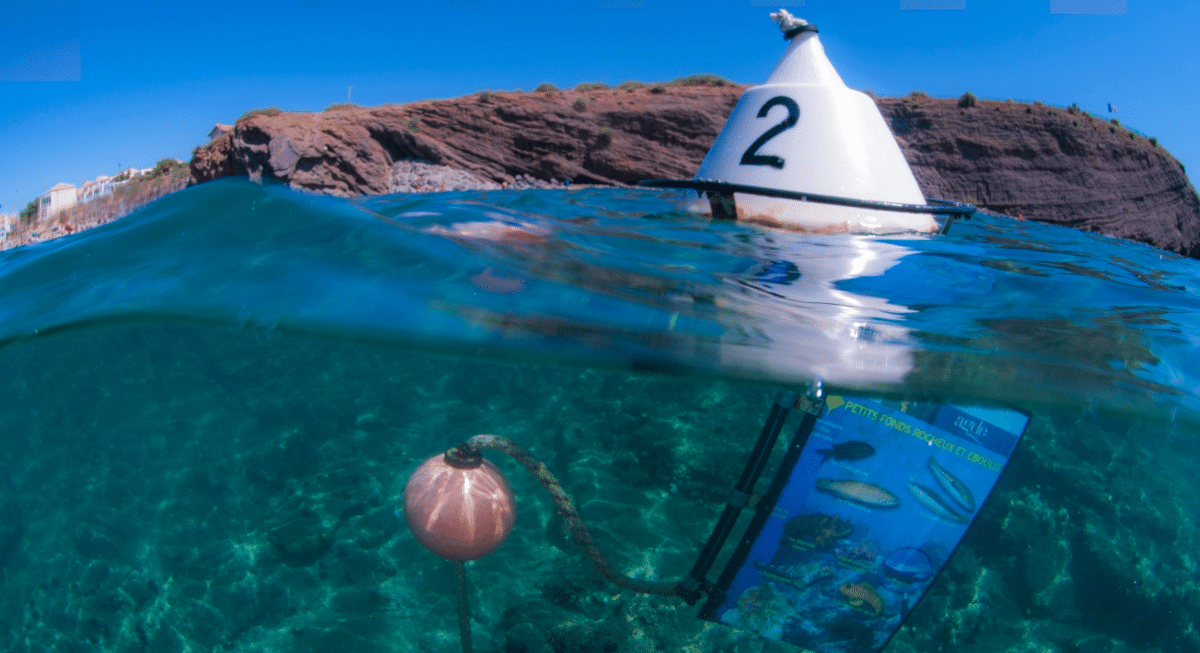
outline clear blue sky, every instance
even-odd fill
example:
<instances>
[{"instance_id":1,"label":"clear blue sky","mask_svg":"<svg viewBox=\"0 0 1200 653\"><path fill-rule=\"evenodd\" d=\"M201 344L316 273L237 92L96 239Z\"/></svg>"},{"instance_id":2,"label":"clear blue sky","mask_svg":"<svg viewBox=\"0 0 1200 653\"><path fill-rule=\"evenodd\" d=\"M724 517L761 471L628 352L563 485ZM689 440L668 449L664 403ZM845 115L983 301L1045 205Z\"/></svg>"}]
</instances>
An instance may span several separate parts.
<instances>
[{"instance_id":1,"label":"clear blue sky","mask_svg":"<svg viewBox=\"0 0 1200 653\"><path fill-rule=\"evenodd\" d=\"M59 181L76 183L132 165L146 167L165 157L188 159L216 122L230 123L251 107L277 106L285 110L312 111L345 101L351 85L355 104L375 105L460 96L484 89L529 90L546 81L568 88L581 82L664 81L694 73L712 73L743 83L762 83L786 45L766 15L776 6L756 1L584 0L568 3L466 0L368 2L321 0L260 0L223 4L185 0L53 1L0 3L0 81L0 100L0 211L15 211ZM1034 100L1061 107L1074 103L1103 118L1112 102L1123 125L1155 137L1195 175L1200 169L1200 2L1169 0L809 0L781 5L818 25L829 57L849 86L891 97L920 89L934 96L957 97L968 89L981 98ZM1125 8L1126 14L1050 13L1055 11ZM965 6L964 10L904 10L921 6Z\"/></svg>"}]
</instances>

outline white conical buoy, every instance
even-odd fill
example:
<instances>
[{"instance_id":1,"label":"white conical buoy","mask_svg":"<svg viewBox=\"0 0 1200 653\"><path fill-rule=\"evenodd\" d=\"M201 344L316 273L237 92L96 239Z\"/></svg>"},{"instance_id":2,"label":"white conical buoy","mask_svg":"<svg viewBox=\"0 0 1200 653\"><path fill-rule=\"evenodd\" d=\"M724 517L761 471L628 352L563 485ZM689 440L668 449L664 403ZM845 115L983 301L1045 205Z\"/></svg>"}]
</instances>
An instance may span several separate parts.
<instances>
[{"instance_id":1,"label":"white conical buoy","mask_svg":"<svg viewBox=\"0 0 1200 653\"><path fill-rule=\"evenodd\" d=\"M764 85L752 87L743 94L696 175L696 179L873 202L924 206L924 196L887 125L871 97L847 87L827 58L814 27L782 10L770 16L777 21L790 43L781 61ZM806 231L870 233L937 230L938 225L929 213L901 212L779 198L740 192L732 194L737 215L719 216ZM709 212L711 204L695 191L689 191L682 208L701 213Z\"/></svg>"}]
</instances>

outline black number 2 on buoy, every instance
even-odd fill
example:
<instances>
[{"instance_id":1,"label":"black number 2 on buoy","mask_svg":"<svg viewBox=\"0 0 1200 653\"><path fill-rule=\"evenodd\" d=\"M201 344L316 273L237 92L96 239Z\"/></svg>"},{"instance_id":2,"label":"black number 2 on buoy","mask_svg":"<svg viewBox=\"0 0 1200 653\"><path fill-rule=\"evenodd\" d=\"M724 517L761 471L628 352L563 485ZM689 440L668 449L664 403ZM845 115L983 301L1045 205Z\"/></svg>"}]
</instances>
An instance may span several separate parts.
<instances>
[{"instance_id":1,"label":"black number 2 on buoy","mask_svg":"<svg viewBox=\"0 0 1200 653\"><path fill-rule=\"evenodd\" d=\"M786 96L774 96L765 103L757 114L757 118L763 118L767 116L771 108L782 105L787 108L788 114L785 119L772 127L764 133L751 144L744 153L740 161L740 165L767 165L780 169L784 168L785 160L778 156L757 154L758 149L774 137L796 125L800 114L800 109L795 100Z\"/></svg>"}]
</instances>

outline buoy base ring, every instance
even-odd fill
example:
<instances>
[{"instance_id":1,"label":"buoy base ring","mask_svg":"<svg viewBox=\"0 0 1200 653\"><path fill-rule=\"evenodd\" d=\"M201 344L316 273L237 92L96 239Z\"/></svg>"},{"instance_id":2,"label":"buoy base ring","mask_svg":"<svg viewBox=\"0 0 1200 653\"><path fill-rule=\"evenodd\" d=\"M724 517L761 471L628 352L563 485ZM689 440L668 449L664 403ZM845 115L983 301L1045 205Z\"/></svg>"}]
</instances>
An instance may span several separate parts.
<instances>
[{"instance_id":1,"label":"buoy base ring","mask_svg":"<svg viewBox=\"0 0 1200 653\"><path fill-rule=\"evenodd\" d=\"M976 211L977 207L972 204L933 198L926 198L927 204L923 205L874 201L763 187L709 180L646 180L639 182L640 186L664 188L673 188L694 190L707 194L711 197L728 197L729 208L723 208L721 212L736 215L729 212L733 202L732 197L733 193L743 193L788 199L867 209L912 213L926 213L968 216Z\"/></svg>"},{"instance_id":2,"label":"buoy base ring","mask_svg":"<svg viewBox=\"0 0 1200 653\"><path fill-rule=\"evenodd\" d=\"M927 203L923 205L873 201L739 184L710 180L689 179L685 180L642 180L638 185L647 187L689 189L708 196L712 217L717 220L737 220L737 208L733 193L740 193L857 208L909 213L929 213L948 216L946 220L938 231L939 235L945 235L956 218L968 219L978 208L973 204L934 198L925 198Z\"/></svg>"}]
</instances>

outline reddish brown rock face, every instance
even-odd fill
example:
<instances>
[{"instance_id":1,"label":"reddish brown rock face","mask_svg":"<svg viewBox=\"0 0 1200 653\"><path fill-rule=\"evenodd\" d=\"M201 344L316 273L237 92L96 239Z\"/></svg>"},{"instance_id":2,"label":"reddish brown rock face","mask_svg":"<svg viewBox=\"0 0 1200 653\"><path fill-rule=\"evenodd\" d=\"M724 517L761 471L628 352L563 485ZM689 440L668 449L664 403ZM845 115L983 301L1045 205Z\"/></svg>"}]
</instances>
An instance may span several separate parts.
<instances>
[{"instance_id":1,"label":"reddish brown rock face","mask_svg":"<svg viewBox=\"0 0 1200 653\"><path fill-rule=\"evenodd\" d=\"M572 182L623 185L650 178L681 178L693 175L744 87L672 87L665 93L651 93L649 89L508 93L371 108L356 107L318 113L284 113L276 116L258 115L239 122L231 135L198 150L192 169L195 183L237 174L268 175L297 187L340 196L387 193L390 167L401 159L417 159L461 169L496 183L511 182L521 174L540 179L572 178Z\"/></svg>"},{"instance_id":2,"label":"reddish brown rock face","mask_svg":"<svg viewBox=\"0 0 1200 653\"><path fill-rule=\"evenodd\" d=\"M880 99L878 103L926 196L969 201L996 212L1142 242L1196 258L1200 257L1200 200L1179 163L1165 150L1129 130L1083 112L1014 102L980 101L974 107L960 108L955 100Z\"/></svg>"},{"instance_id":3,"label":"reddish brown rock face","mask_svg":"<svg viewBox=\"0 0 1200 653\"><path fill-rule=\"evenodd\" d=\"M745 87L669 87L657 94L646 87L632 90L561 91L550 94L513 92L372 108L354 107L318 113L261 114L239 122L232 133L198 150L191 164L194 184L229 175L267 175L303 189L339 196L388 193L392 167L399 160L418 159L463 170L481 179L504 185L522 175L538 179L621 185L654 178L692 178ZM1135 240L1193 257L1200 257L1200 201L1177 160L1144 138L1099 118L1052 107L980 100L975 106L960 108L956 99L880 99L878 103L926 196L968 201L1000 213Z\"/></svg>"},{"instance_id":4,"label":"reddish brown rock face","mask_svg":"<svg viewBox=\"0 0 1200 653\"><path fill-rule=\"evenodd\" d=\"M228 176L247 175L243 159L234 152L234 134L226 134L215 139L203 147L197 148L189 165L193 184L200 180L209 180Z\"/></svg>"}]
</instances>

